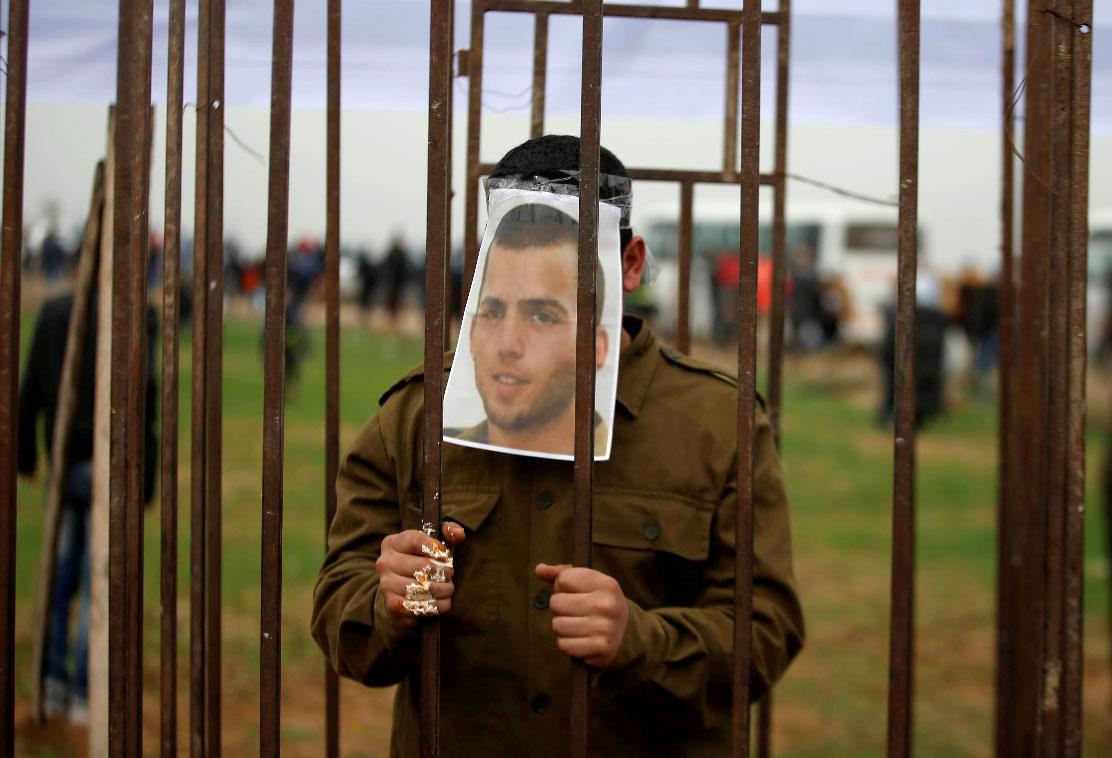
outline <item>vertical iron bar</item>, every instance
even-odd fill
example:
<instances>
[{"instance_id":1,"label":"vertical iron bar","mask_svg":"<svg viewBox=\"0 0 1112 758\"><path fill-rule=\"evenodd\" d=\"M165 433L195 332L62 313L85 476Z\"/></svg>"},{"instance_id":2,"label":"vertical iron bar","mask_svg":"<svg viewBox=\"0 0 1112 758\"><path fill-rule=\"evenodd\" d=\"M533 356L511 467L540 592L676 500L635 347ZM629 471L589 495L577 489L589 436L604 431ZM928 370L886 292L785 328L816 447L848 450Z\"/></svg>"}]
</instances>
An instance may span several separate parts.
<instances>
[{"instance_id":1,"label":"vertical iron bar","mask_svg":"<svg viewBox=\"0 0 1112 758\"><path fill-rule=\"evenodd\" d=\"M451 0L432 0L430 18L430 62L427 200L426 299L424 400L424 447L423 520L438 527L441 522L441 441L443 430L444 343L446 327L444 318L445 274L448 258L448 227L450 192L448 159L452 134L449 101L452 74L451 57ZM435 758L439 753L439 707L440 621L433 619L424 623L422 630L420 676L421 758Z\"/></svg>"},{"instance_id":2,"label":"vertical iron bar","mask_svg":"<svg viewBox=\"0 0 1112 758\"><path fill-rule=\"evenodd\" d=\"M1039 721L1040 755L1062 755L1063 723L1061 681L1050 681L1064 674L1061 655L1066 607L1064 594L1066 549L1065 536L1069 454L1067 447L1068 393L1070 382L1068 315L1070 211L1072 167L1071 159L1073 23L1045 14L1053 52L1049 76L1049 96L1050 164L1045 179L1049 181L1050 201L1049 275L1044 284L1049 301L1048 328L1050 359L1048 364L1047 425L1046 465L1048 481L1048 497L1045 507L1045 614L1043 646L1044 674L1041 685ZM1059 0L1045 5L1072 19L1072 0Z\"/></svg>"},{"instance_id":3,"label":"vertical iron bar","mask_svg":"<svg viewBox=\"0 0 1112 758\"><path fill-rule=\"evenodd\" d=\"M1014 592L1024 600L1024 619L1014 628L1013 677L1010 728L1013 754L1037 755L1045 667L1044 644L1047 619L1046 597L1047 525L1050 497L1047 455L1054 442L1047 437L1050 360L1050 308L1047 287L1050 276L1052 190L1047 184L1051 167L1051 78L1053 69L1052 16L1041 12L1046 4L1032 0L1028 3L1027 72L1023 189L1023 234L1017 342L1016 416L1019 438L1024 440L1017 450L1016 515L1017 567Z\"/></svg>"},{"instance_id":4,"label":"vertical iron bar","mask_svg":"<svg viewBox=\"0 0 1112 758\"><path fill-rule=\"evenodd\" d=\"M535 17L532 100L530 137L535 139L544 135L544 124L549 26L549 15L545 13L537 13Z\"/></svg>"},{"instance_id":5,"label":"vertical iron bar","mask_svg":"<svg viewBox=\"0 0 1112 758\"><path fill-rule=\"evenodd\" d=\"M128 479L127 514L128 590L131 594L129 612L130 661L128 674L130 678L129 721L136 726L131 736L131 749L136 756L142 753L143 631L143 578L145 482L145 426L149 344L148 337L147 290L149 247L149 199L153 136L153 116L151 99L153 10L153 0L144 0L140 8L137 108L136 119L139 147L133 156L133 170L138 180L132 187L136 224L132 250L133 260L129 274L131 293L131 316L129 320L130 357L128 385L129 418L126 427L130 457Z\"/></svg>"},{"instance_id":6,"label":"vertical iron bar","mask_svg":"<svg viewBox=\"0 0 1112 758\"><path fill-rule=\"evenodd\" d=\"M899 44L900 154L898 269L894 389L895 396L893 534L892 558L888 725L888 756L908 756L911 748L913 669L914 604L915 381L918 165L919 37L919 0L900 0L898 10Z\"/></svg>"},{"instance_id":7,"label":"vertical iron bar","mask_svg":"<svg viewBox=\"0 0 1112 758\"><path fill-rule=\"evenodd\" d=\"M761 39L762 33L760 0L744 0L741 33L741 113L740 240L741 272L738 297L738 435L737 504L735 536L735 580L733 658L733 699L731 713L732 756L745 758L750 752L750 689L749 684L751 641L753 541L752 537L757 339L757 293L760 130Z\"/></svg>"},{"instance_id":8,"label":"vertical iron bar","mask_svg":"<svg viewBox=\"0 0 1112 758\"><path fill-rule=\"evenodd\" d=\"M207 346L207 269L209 181L209 154L211 147L209 136L210 66L209 51L211 32L211 0L199 0L196 115L194 250L193 259L193 320L191 354L192 395L191 399L190 578L190 751L193 758L203 758L207 744L206 673L207 650L206 639L206 580L207 574L205 540L206 512L205 508L207 376L206 368Z\"/></svg>"},{"instance_id":9,"label":"vertical iron bar","mask_svg":"<svg viewBox=\"0 0 1112 758\"><path fill-rule=\"evenodd\" d=\"M206 655L207 755L211 758L218 758L221 752L221 648L222 452L222 338L223 316L223 240L225 0L210 0L212 7L209 51L210 99L208 104L209 126L207 231L208 235L207 254L206 347L206 437L205 518L206 568Z\"/></svg>"},{"instance_id":10,"label":"vertical iron bar","mask_svg":"<svg viewBox=\"0 0 1112 758\"><path fill-rule=\"evenodd\" d=\"M732 21L727 23L727 51L723 159L723 170L727 177L735 177L738 169L737 161L739 132L739 82L741 59L741 24Z\"/></svg>"},{"instance_id":11,"label":"vertical iron bar","mask_svg":"<svg viewBox=\"0 0 1112 758\"><path fill-rule=\"evenodd\" d=\"M339 372L340 324L339 301L340 211L341 65L341 44L342 0L328 0L327 14L328 44L327 72L326 199L326 273L325 278L326 326L325 476L326 536L334 517L337 503L335 485L339 461ZM328 758L336 758L339 753L339 685L337 673L325 662L325 753Z\"/></svg>"},{"instance_id":12,"label":"vertical iron bar","mask_svg":"<svg viewBox=\"0 0 1112 758\"><path fill-rule=\"evenodd\" d=\"M113 244L111 368L111 428L109 566L109 752L114 755L141 754L142 734L141 702L142 620L142 474L141 457L142 399L145 390L143 356L146 347L145 258L142 204L146 182L141 178L149 159L150 60L152 9L151 0L121 0L119 8L119 38L117 72L117 127L115 133L115 154L129 158L115 163Z\"/></svg>"},{"instance_id":13,"label":"vertical iron bar","mask_svg":"<svg viewBox=\"0 0 1112 758\"><path fill-rule=\"evenodd\" d=\"M788 97L790 46L790 25L786 19L777 28L776 112L775 119L772 249L773 278L770 325L768 384L768 402L769 418L778 444L780 439L784 332L786 301L786 286L788 267L785 258L785 219L787 156ZM780 0L780 10L790 19L790 0Z\"/></svg>"},{"instance_id":14,"label":"vertical iron bar","mask_svg":"<svg viewBox=\"0 0 1112 758\"><path fill-rule=\"evenodd\" d=\"M286 251L288 231L293 14L293 0L275 0L272 57L269 175L268 180L268 228L265 273L266 300L265 313L262 508L260 683L260 754L266 756L279 755L280 749L282 547L285 360L286 301Z\"/></svg>"},{"instance_id":15,"label":"vertical iron bar","mask_svg":"<svg viewBox=\"0 0 1112 758\"><path fill-rule=\"evenodd\" d=\"M774 164L772 244L773 280L770 326L768 382L768 414L778 449L781 438L782 383L787 274L788 270L785 258L785 210L786 197L788 101L790 46L790 24L791 0L780 0L780 11L785 15L777 30L777 59ZM767 758L771 753L773 695L770 689L759 701L757 750L759 758Z\"/></svg>"},{"instance_id":16,"label":"vertical iron bar","mask_svg":"<svg viewBox=\"0 0 1112 758\"><path fill-rule=\"evenodd\" d=\"M185 0L171 0L169 11L165 201L163 275L161 433L161 624L160 680L161 710L161 755L166 758L177 756L177 619L178 525L178 444L180 241L184 83Z\"/></svg>"},{"instance_id":17,"label":"vertical iron bar","mask_svg":"<svg viewBox=\"0 0 1112 758\"><path fill-rule=\"evenodd\" d=\"M996 753L1001 758L1014 754L1009 718L1012 713L1012 653L1016 607L1012 593L1015 571L1013 561L1017 554L1013 544L1015 533L1013 462L1016 441L1013 436L1013 394L1015 289L1014 258L1014 160L1012 150L1014 138L1015 42L1015 0L1003 0L1002 38L1001 217L1001 270L999 282L999 307L998 336L999 350L997 548L997 639L995 716L994 725Z\"/></svg>"},{"instance_id":18,"label":"vertical iron bar","mask_svg":"<svg viewBox=\"0 0 1112 758\"><path fill-rule=\"evenodd\" d=\"M16 527L17 515L17 447L19 344L25 130L28 16L28 0L10 0L6 56L7 72L5 117L2 252L0 256L0 431L0 594L0 753L14 754L15 632Z\"/></svg>"},{"instance_id":19,"label":"vertical iron bar","mask_svg":"<svg viewBox=\"0 0 1112 758\"><path fill-rule=\"evenodd\" d=\"M1066 558L1063 591L1065 602L1063 645L1063 678L1060 690L1062 699L1063 742L1059 751L1061 755L1080 756L1082 748L1082 644L1083 640L1085 456L1087 347L1086 333L1090 107L1091 99L1092 42L1091 27L1082 29L1071 23L1072 48L1070 76L1072 80L1070 176L1067 180L1070 224L1069 246L1068 347L1069 374L1067 432L1067 490L1064 505ZM1088 22L1092 17L1092 0L1074 0L1071 18Z\"/></svg>"},{"instance_id":20,"label":"vertical iron bar","mask_svg":"<svg viewBox=\"0 0 1112 758\"><path fill-rule=\"evenodd\" d=\"M481 122L485 1L475 0L471 3L470 36L470 45L467 58L467 75L469 80L465 203L464 236L464 268L462 285L461 302L465 302L470 289L477 262L479 244L478 233L478 215L481 148Z\"/></svg>"},{"instance_id":21,"label":"vertical iron bar","mask_svg":"<svg viewBox=\"0 0 1112 758\"><path fill-rule=\"evenodd\" d=\"M680 211L677 240L678 246L678 289L676 323L677 346L680 351L689 353L691 349L690 316L690 301L693 229L693 183L685 181L680 183Z\"/></svg>"},{"instance_id":22,"label":"vertical iron bar","mask_svg":"<svg viewBox=\"0 0 1112 758\"><path fill-rule=\"evenodd\" d=\"M583 7L580 154L578 284L576 342L576 363L573 537L573 565L591 567L594 447L596 325L599 315L595 310L598 243L602 45L603 39L603 17L602 0L584 0ZM575 758L586 758L589 750L589 668L581 660L573 660L571 682L571 755Z\"/></svg>"}]
</instances>

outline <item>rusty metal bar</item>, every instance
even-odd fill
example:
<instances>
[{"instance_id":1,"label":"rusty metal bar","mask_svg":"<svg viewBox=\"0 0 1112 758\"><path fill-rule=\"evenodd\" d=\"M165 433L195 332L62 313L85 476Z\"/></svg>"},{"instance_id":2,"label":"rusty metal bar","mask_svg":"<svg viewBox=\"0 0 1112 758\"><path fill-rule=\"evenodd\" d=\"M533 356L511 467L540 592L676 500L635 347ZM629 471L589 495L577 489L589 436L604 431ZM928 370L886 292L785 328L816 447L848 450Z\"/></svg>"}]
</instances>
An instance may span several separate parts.
<instances>
[{"instance_id":1,"label":"rusty metal bar","mask_svg":"<svg viewBox=\"0 0 1112 758\"><path fill-rule=\"evenodd\" d=\"M1012 596L1015 574L1014 558L1018 556L1014 543L1015 530L1015 513L1014 458L1017 441L1014 437L1014 403L1012 373L1014 369L1015 308L1014 235L1014 162L1012 147L1014 141L1015 39L1015 0L1003 0L1002 35L1001 221L1001 270L999 282L999 309L998 332L999 354L997 551L997 610L996 639L997 643L994 742L998 756L1003 757L1014 754L1009 718L1012 711L1012 662L1015 615L1020 610Z\"/></svg>"},{"instance_id":2,"label":"rusty metal bar","mask_svg":"<svg viewBox=\"0 0 1112 758\"><path fill-rule=\"evenodd\" d=\"M206 463L205 494L206 518L204 539L206 544L206 659L207 756L217 758L221 752L221 637L222 463L222 375L223 271L224 123L225 19L225 0L210 0L212 7L209 54L210 58L209 145L207 226L208 236L206 273L208 296L206 303L206 387Z\"/></svg>"},{"instance_id":3,"label":"rusty metal bar","mask_svg":"<svg viewBox=\"0 0 1112 758\"><path fill-rule=\"evenodd\" d=\"M467 167L465 173L464 268L462 286L462 302L470 291L476 267L479 247L478 226L479 178L490 171L481 165L481 124L484 34L484 21L486 9L486 0L474 0L471 6L470 37L466 71L469 80L467 141L466 154Z\"/></svg>"},{"instance_id":4,"label":"rusty metal bar","mask_svg":"<svg viewBox=\"0 0 1112 758\"><path fill-rule=\"evenodd\" d=\"M161 573L160 705L161 755L166 758L177 755L177 597L178 541L179 322L181 214L185 21L185 0L172 0L169 9L166 162L163 267L161 438Z\"/></svg>"},{"instance_id":5,"label":"rusty metal bar","mask_svg":"<svg viewBox=\"0 0 1112 758\"><path fill-rule=\"evenodd\" d=\"M685 6L665 6L604 3L603 14L608 17L728 22L740 20L743 12L727 9ZM535 13L581 15L592 0L573 0L566 2L559 0L484 0L485 10L500 12ZM770 25L782 23L787 16L783 11L768 11L759 14L757 23Z\"/></svg>"},{"instance_id":6,"label":"rusty metal bar","mask_svg":"<svg viewBox=\"0 0 1112 758\"><path fill-rule=\"evenodd\" d=\"M342 0L328 0L327 13L328 54L327 65L326 204L326 267L325 276L326 332L325 468L325 533L326 537L335 514L337 502L335 485L339 462L340 311L339 306L340 208L341 67L341 44ZM337 673L325 662L325 753L328 758L336 758L339 754L339 683Z\"/></svg>"},{"instance_id":7,"label":"rusty metal bar","mask_svg":"<svg viewBox=\"0 0 1112 758\"><path fill-rule=\"evenodd\" d=\"M788 96L790 47L790 21L777 27L777 52L775 124L772 244L773 281L770 318L768 382L768 407L769 417L778 445L780 439L785 308L787 299L786 288L788 268L785 258L786 225L785 220L787 153ZM781 0L780 9L790 16L790 0Z\"/></svg>"},{"instance_id":8,"label":"rusty metal bar","mask_svg":"<svg viewBox=\"0 0 1112 758\"><path fill-rule=\"evenodd\" d=\"M542 13L538 13L535 18L532 98L531 121L531 138L535 139L544 135L545 96L548 49L549 15Z\"/></svg>"},{"instance_id":9,"label":"rusty metal bar","mask_svg":"<svg viewBox=\"0 0 1112 758\"><path fill-rule=\"evenodd\" d=\"M1043 641L1046 623L1046 531L1049 492L1046 460L1051 441L1046 438L1049 359L1049 305L1045 288L1050 276L1049 262L1051 197L1047 181L1051 165L1051 103L1049 82L1053 56L1049 15L1040 13L1044 3L1029 2L1028 13L1026 110L1025 114L1023 204L1023 235L1017 344L1016 407L1017 432L1024 441L1017 451L1016 526L1017 559L1014 592L1025 594L1027 621L1015 627L1013 654L1013 691L1010 726L1013 754L1037 754L1039 742L1040 700L1044 672Z\"/></svg>"},{"instance_id":10,"label":"rusty metal bar","mask_svg":"<svg viewBox=\"0 0 1112 758\"><path fill-rule=\"evenodd\" d=\"M738 410L737 499L735 541L735 578L733 656L733 700L731 710L732 755L738 758L748 756L750 748L750 671L753 555L754 457L757 337L757 278L759 231L758 213L759 197L761 50L760 0L744 0L741 48L742 57L740 211L741 272L738 299Z\"/></svg>"},{"instance_id":11,"label":"rusty metal bar","mask_svg":"<svg viewBox=\"0 0 1112 758\"><path fill-rule=\"evenodd\" d=\"M1047 512L1046 611L1044 649L1045 671L1040 698L1041 753L1074 756L1081 753L1081 659L1085 449L1084 440L1086 347L1085 326L1088 226L1087 222L1089 109L1091 58L1091 38L1088 27L1092 9L1090 0L1061 0L1043 20L1050 25L1054 51L1051 73L1050 224L1049 337L1051 346L1048 453L1049 493ZM1049 681L1060 671L1059 681Z\"/></svg>"},{"instance_id":12,"label":"rusty metal bar","mask_svg":"<svg viewBox=\"0 0 1112 758\"><path fill-rule=\"evenodd\" d=\"M225 0L201 0L199 16L194 281L192 440L191 614L191 751L194 756L220 755L221 667L220 551L221 505L221 388L223 270L223 127Z\"/></svg>"},{"instance_id":13,"label":"rusty metal bar","mask_svg":"<svg viewBox=\"0 0 1112 758\"><path fill-rule=\"evenodd\" d=\"M27 59L28 0L10 0L7 34L7 73L5 115L2 252L0 256L0 431L0 583L0 753L14 754L15 640L15 589L16 569L18 373L19 367L20 289L21 272Z\"/></svg>"},{"instance_id":14,"label":"rusty metal bar","mask_svg":"<svg viewBox=\"0 0 1112 758\"><path fill-rule=\"evenodd\" d=\"M915 391L916 279L917 257L919 53L919 0L901 0L898 8L899 52L900 139L898 271L894 389L895 399L894 481L888 724L888 756L906 756L910 754L914 653L913 649L914 625Z\"/></svg>"},{"instance_id":15,"label":"rusty metal bar","mask_svg":"<svg viewBox=\"0 0 1112 758\"><path fill-rule=\"evenodd\" d=\"M1078 757L1082 750L1082 668L1084 573L1084 535L1087 339L1086 334L1090 108L1091 98L1092 40L1089 21L1092 17L1092 0L1074 0L1071 18L1083 20L1068 26L1073 47L1068 75L1072 88L1069 174L1066 179L1070 219L1068 244L1067 357L1069 368L1066 462L1068 475L1063 514L1065 522L1065 574L1062 592L1065 602L1062 660L1063 674L1060 689L1063 739L1059 754Z\"/></svg>"},{"instance_id":16,"label":"rusty metal bar","mask_svg":"<svg viewBox=\"0 0 1112 758\"><path fill-rule=\"evenodd\" d=\"M693 225L692 221L693 203L693 183L683 181L680 185L680 212L678 230L678 288L676 334L677 348L688 354L691 349L690 317L690 302Z\"/></svg>"},{"instance_id":17,"label":"rusty metal bar","mask_svg":"<svg viewBox=\"0 0 1112 758\"><path fill-rule=\"evenodd\" d=\"M739 104L740 48L741 25L739 20L727 23L727 49L723 155L723 176L731 178L731 182L737 182L737 167L739 116L738 112Z\"/></svg>"},{"instance_id":18,"label":"rusty metal bar","mask_svg":"<svg viewBox=\"0 0 1112 758\"><path fill-rule=\"evenodd\" d=\"M785 258L785 217L787 158L788 93L790 49L790 0L780 0L780 9L788 18L777 27L777 55L774 166L772 242L773 277L769 337L768 372L768 415L778 449L781 439L782 382L787 273L788 269ZM760 699L758 709L757 753L760 758L767 758L771 753L773 698L769 690Z\"/></svg>"},{"instance_id":19,"label":"rusty metal bar","mask_svg":"<svg viewBox=\"0 0 1112 758\"><path fill-rule=\"evenodd\" d=\"M192 384L191 410L190 565L190 751L193 758L203 758L207 741L206 685L205 668L207 658L205 584L207 574L205 542L205 451L206 411L207 301L207 255L208 155L210 149L208 109L204 106L210 101L209 50L211 10L209 0L200 0L198 19L197 94L195 165L195 198L191 366Z\"/></svg>"},{"instance_id":20,"label":"rusty metal bar","mask_svg":"<svg viewBox=\"0 0 1112 758\"><path fill-rule=\"evenodd\" d=\"M580 150L578 279L577 300L573 533L573 565L591 567L593 489L594 479L594 445L596 325L600 315L595 310L598 240L603 4L602 0L583 2ZM581 660L573 659L571 675L571 755L575 758L587 758L589 747L589 667Z\"/></svg>"},{"instance_id":21,"label":"rusty metal bar","mask_svg":"<svg viewBox=\"0 0 1112 758\"><path fill-rule=\"evenodd\" d=\"M432 0L430 12L429 144L427 189L425 370L424 379L424 449L423 520L438 527L441 522L441 442L443 431L444 346L446 326L444 316L446 269L448 263L450 186L448 160L452 131L449 97L452 76L451 55L451 0ZM425 622L422 629L420 678L421 758L435 758L439 753L439 707L440 621L434 619Z\"/></svg>"},{"instance_id":22,"label":"rusty metal bar","mask_svg":"<svg viewBox=\"0 0 1112 758\"><path fill-rule=\"evenodd\" d=\"M146 235L141 227L145 214L142 209L146 186L141 174L148 167L152 0L120 0L115 155L128 157L115 163L114 196L111 352L112 356L109 506L109 752L114 755L137 755L142 753L142 491L141 436L145 387L144 355L146 348ZM139 536L132 532L139 525Z\"/></svg>"},{"instance_id":23,"label":"rusty metal bar","mask_svg":"<svg viewBox=\"0 0 1112 758\"><path fill-rule=\"evenodd\" d=\"M271 756L280 753L282 539L285 370L286 292L287 273L286 254L288 231L293 28L293 0L275 0L273 25L268 192L268 227L265 273L266 304L265 309L263 433L260 659L260 755Z\"/></svg>"}]
</instances>

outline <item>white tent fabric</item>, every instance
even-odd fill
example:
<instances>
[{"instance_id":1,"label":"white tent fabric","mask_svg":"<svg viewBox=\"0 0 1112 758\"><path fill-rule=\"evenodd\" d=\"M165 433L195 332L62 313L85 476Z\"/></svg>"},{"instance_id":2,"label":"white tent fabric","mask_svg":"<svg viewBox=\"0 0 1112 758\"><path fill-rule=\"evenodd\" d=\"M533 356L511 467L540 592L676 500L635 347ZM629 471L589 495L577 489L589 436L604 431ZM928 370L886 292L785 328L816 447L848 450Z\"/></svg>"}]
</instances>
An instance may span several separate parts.
<instances>
[{"instance_id":1,"label":"white tent fabric","mask_svg":"<svg viewBox=\"0 0 1112 758\"><path fill-rule=\"evenodd\" d=\"M789 111L795 123L892 125L897 118L894 0L795 0ZM604 33L603 115L660 119L716 119L722 117L726 42L723 25L609 18ZM1000 119L1000 1L923 0L921 122L928 127L996 130ZM343 98L345 109L421 111L427 107L428 0L377 0L344 3ZM113 0L54 0L30 5L29 100L108 102L114 98L117 20ZM227 10L226 105L267 107L269 99L272 2L268 0L229 0ZM532 43L532 18L516 14L490 14L487 21L483 105L489 112L529 112ZM323 108L325 92L325 2L296 3L294 99L298 108ZM579 21L572 17L554 17L551 28L547 105L551 114L577 114L579 97ZM1101 13L1112 12L1112 0L1095 0L1093 126L1096 133L1112 133L1112 52ZM164 100L167 16L166 0L155 0L154 94L157 102ZM775 33L764 36L764 109L772 108ZM196 12L192 3L188 21L186 97L195 90ZM470 5L461 1L457 10L456 48L467 47ZM460 109L466 104L466 80L457 80ZM683 0L654 0L658 4L677 4ZM704 4L731 5L724 0L710 0Z\"/></svg>"}]
</instances>

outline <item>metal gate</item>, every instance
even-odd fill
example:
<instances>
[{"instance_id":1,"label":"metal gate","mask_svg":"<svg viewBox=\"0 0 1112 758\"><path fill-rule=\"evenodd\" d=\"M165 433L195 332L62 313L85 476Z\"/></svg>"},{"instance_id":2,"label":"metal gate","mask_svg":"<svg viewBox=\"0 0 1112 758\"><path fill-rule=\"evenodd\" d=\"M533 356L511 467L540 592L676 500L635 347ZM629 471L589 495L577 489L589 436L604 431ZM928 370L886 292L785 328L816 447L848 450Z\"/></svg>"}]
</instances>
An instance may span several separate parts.
<instances>
[{"instance_id":1,"label":"metal gate","mask_svg":"<svg viewBox=\"0 0 1112 758\"><path fill-rule=\"evenodd\" d=\"M1000 568L996 747L998 754L1077 755L1080 751L1080 642L1084 463L1086 216L1092 0L1029 0L1022 255L1017 267L1012 242L1014 0L1004 0L1002 414L1000 415ZM474 0L469 49L459 62L469 80L465 239L469 282L477 259L477 181L490 166L480 160L483 17L489 12L532 13L536 22L531 134L543 134L548 22L556 13L582 16L583 25L581 257L596 251L603 16L686 19L721 24L727 36L726 119L720 172L648 167L630 170L634 179L680 185L680 349L688 349L693 190L697 183L739 184L743 282L739 291L738 482L752 482L757 329L756 279L759 186L773 188L775 278L769 358L769 407L774 429L779 429L785 266L783 264L790 0L763 12L760 0L743 0L741 9L604 4L601 0L526 2L525 0ZM114 756L142 753L142 386L145 362L146 148L150 127L152 0L120 0L115 156L109 171L112 240L108 749ZM190 750L195 755L220 755L222 185L223 186L224 0L199 0L191 496ZM914 338L918 186L919 1L897 0L900 68L899 276L897 302L888 754L910 754L914 638ZM289 178L293 0L275 0L266 276L264 460L262 473L261 753L279 752L284 307ZM11 0L8 25L2 260L0 260L0 753L14 751L15 452L28 0ZM176 754L174 568L177 562L178 282L185 0L170 0L161 464L163 572L161 753ZM426 339L425 520L439 524L443 347L447 339L453 0L431 0ZM326 483L336 479L338 448L340 0L328 0ZM733 754L748 755L750 740L748 678L752 578L752 485L739 487L735 595ZM575 563L590 564L593 369L577 374ZM760 47L762 25L778 27L774 167L771 175L759 175ZM424 626L421 653L423 756L438 754L438 623ZM594 266L580 267L577 356L593 355ZM571 733L575 755L587 755L587 667L577 664L573 678ZM326 670L326 754L338 753L338 683ZM335 509L335 489L326 486L326 525ZM1035 600L1021 614L1019 598Z\"/></svg>"}]
</instances>

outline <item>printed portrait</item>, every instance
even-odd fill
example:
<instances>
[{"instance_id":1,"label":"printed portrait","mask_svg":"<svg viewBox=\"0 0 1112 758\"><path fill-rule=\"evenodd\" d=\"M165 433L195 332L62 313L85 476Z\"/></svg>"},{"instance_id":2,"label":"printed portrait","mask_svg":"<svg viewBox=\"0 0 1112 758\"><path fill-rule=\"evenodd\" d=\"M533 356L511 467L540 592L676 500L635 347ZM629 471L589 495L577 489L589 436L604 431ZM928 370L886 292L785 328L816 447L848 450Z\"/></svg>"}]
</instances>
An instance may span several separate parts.
<instances>
[{"instance_id":1,"label":"printed portrait","mask_svg":"<svg viewBox=\"0 0 1112 758\"><path fill-rule=\"evenodd\" d=\"M574 456L579 200L576 196L518 189L496 189L489 193L487 226L463 316L460 336L444 397L444 442L528 456L572 460ZM618 209L602 202L599 209L598 254L596 261L596 319L594 443L595 460L609 459L621 336L621 289Z\"/></svg>"}]
</instances>

